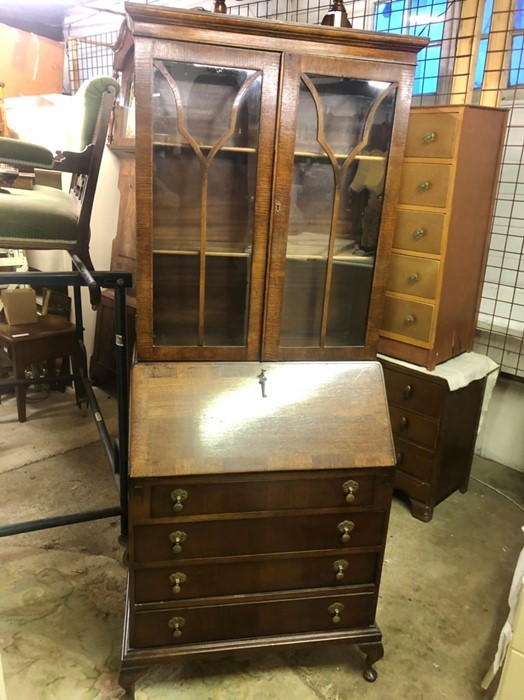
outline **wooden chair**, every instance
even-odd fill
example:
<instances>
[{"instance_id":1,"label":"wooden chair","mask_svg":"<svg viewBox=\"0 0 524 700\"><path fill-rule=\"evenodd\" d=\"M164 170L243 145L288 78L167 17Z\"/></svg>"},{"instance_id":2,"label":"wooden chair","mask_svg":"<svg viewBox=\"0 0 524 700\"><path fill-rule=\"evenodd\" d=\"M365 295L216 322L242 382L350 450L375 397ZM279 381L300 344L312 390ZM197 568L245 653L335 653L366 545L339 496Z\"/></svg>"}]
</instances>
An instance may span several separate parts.
<instances>
[{"instance_id":1,"label":"wooden chair","mask_svg":"<svg viewBox=\"0 0 524 700\"><path fill-rule=\"evenodd\" d=\"M90 273L94 269L89 250L90 240L90 221L102 157L115 98L119 91L119 84L112 77L96 77L85 82L71 100L65 115L64 133L68 133L75 149L58 151L55 155L44 146L8 137L0 137L0 248L64 250L70 254L74 265L85 279L90 292L91 305L96 308L100 301L100 288ZM71 173L71 183L68 192L52 187L38 184L29 189L15 187L19 172L37 168Z\"/></svg>"}]
</instances>

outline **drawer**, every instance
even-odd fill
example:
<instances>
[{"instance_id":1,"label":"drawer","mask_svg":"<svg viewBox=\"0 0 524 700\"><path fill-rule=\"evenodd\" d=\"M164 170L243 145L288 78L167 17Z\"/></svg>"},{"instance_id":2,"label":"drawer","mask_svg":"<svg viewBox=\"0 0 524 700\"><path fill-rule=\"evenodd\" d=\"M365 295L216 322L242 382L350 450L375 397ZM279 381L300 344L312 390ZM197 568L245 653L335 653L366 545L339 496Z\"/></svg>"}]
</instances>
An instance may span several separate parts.
<instances>
[{"instance_id":1,"label":"drawer","mask_svg":"<svg viewBox=\"0 0 524 700\"><path fill-rule=\"evenodd\" d=\"M388 366L383 366L388 402L425 415L429 417L438 418L442 412L448 391L447 385L439 383L427 378L421 373L417 374L404 371L392 369Z\"/></svg>"},{"instance_id":2,"label":"drawer","mask_svg":"<svg viewBox=\"0 0 524 700\"><path fill-rule=\"evenodd\" d=\"M413 256L392 254L390 261L390 265L387 289L392 291L435 300L439 268L439 262L437 261Z\"/></svg>"},{"instance_id":3,"label":"drawer","mask_svg":"<svg viewBox=\"0 0 524 700\"><path fill-rule=\"evenodd\" d=\"M399 203L410 205L446 208L451 174L451 166L442 164L404 162L402 168Z\"/></svg>"},{"instance_id":4,"label":"drawer","mask_svg":"<svg viewBox=\"0 0 524 700\"><path fill-rule=\"evenodd\" d=\"M384 511L349 513L342 510L334 513L262 517L228 518L217 520L174 521L166 524L138 525L133 529L134 556L133 560L138 562L167 561L180 559L265 554L281 552L299 552L319 550L344 549L365 546L377 546L382 543L386 516ZM350 523L349 541L342 541L343 531L342 523Z\"/></svg>"},{"instance_id":5,"label":"drawer","mask_svg":"<svg viewBox=\"0 0 524 700\"><path fill-rule=\"evenodd\" d=\"M403 440L397 436L395 438L395 444L397 456L397 475L399 471L428 483L432 481L435 459L434 452Z\"/></svg>"},{"instance_id":6,"label":"drawer","mask_svg":"<svg viewBox=\"0 0 524 700\"><path fill-rule=\"evenodd\" d=\"M135 612L131 637L131 646L137 648L145 648L237 639L289 634L295 636L300 633L333 632L369 626L374 623L376 600L374 592L359 593L267 601L223 603L219 606L190 606L151 611Z\"/></svg>"},{"instance_id":7,"label":"drawer","mask_svg":"<svg viewBox=\"0 0 524 700\"><path fill-rule=\"evenodd\" d=\"M399 471L397 471L395 478L395 488L401 491L409 497L416 501L426 504L429 502L430 496L430 485Z\"/></svg>"},{"instance_id":8,"label":"drawer","mask_svg":"<svg viewBox=\"0 0 524 700\"><path fill-rule=\"evenodd\" d=\"M393 242L393 247L421 253L438 255L441 253L444 227L445 214L441 213L421 210L410 210L398 209Z\"/></svg>"},{"instance_id":9,"label":"drawer","mask_svg":"<svg viewBox=\"0 0 524 700\"><path fill-rule=\"evenodd\" d=\"M386 294L384 300L384 305L381 329L386 332L400 335L413 340L429 343L431 336L434 311L434 305L427 303L392 297Z\"/></svg>"},{"instance_id":10,"label":"drawer","mask_svg":"<svg viewBox=\"0 0 524 700\"><path fill-rule=\"evenodd\" d=\"M284 510L294 510L300 508L316 508L371 505L384 491L375 489L375 474L370 471L366 473L349 470L338 472L330 478L326 477L326 472L309 472L298 477L296 473L288 477L274 478L266 475L230 478L226 476L215 479L174 479L151 485L149 518L161 518L177 516Z\"/></svg>"},{"instance_id":11,"label":"drawer","mask_svg":"<svg viewBox=\"0 0 524 700\"><path fill-rule=\"evenodd\" d=\"M408 440L416 442L431 449L436 448L439 430L439 421L422 416L394 405L389 406L393 434Z\"/></svg>"},{"instance_id":12,"label":"drawer","mask_svg":"<svg viewBox=\"0 0 524 700\"><path fill-rule=\"evenodd\" d=\"M238 558L227 561L223 559L215 563L211 560L183 561L169 567L151 568L138 568L134 570L135 592L135 603L174 601L190 598L256 593L374 583L379 569L380 553L335 553L327 555L280 557L269 556L253 561L243 561Z\"/></svg>"},{"instance_id":13,"label":"drawer","mask_svg":"<svg viewBox=\"0 0 524 700\"><path fill-rule=\"evenodd\" d=\"M459 123L459 112L418 113L413 110L410 114L406 144L405 157L440 158L453 158L458 135Z\"/></svg>"}]
</instances>

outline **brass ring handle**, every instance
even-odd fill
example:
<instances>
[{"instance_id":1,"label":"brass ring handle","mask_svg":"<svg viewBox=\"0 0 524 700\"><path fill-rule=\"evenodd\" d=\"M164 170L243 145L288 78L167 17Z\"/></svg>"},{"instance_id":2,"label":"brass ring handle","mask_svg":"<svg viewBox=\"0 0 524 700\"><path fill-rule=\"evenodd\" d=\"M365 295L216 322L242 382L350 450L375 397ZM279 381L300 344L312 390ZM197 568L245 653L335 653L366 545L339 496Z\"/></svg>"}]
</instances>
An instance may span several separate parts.
<instances>
[{"instance_id":1,"label":"brass ring handle","mask_svg":"<svg viewBox=\"0 0 524 700\"><path fill-rule=\"evenodd\" d=\"M343 580L345 575L344 573L348 566L348 561L343 559L338 559L333 564L333 568L335 572L335 577L337 581Z\"/></svg>"},{"instance_id":2,"label":"brass ring handle","mask_svg":"<svg viewBox=\"0 0 524 700\"><path fill-rule=\"evenodd\" d=\"M172 594L181 594L182 589L180 584L186 582L187 578L186 574L181 572L177 572L170 575L169 580L172 585Z\"/></svg>"},{"instance_id":3,"label":"brass ring handle","mask_svg":"<svg viewBox=\"0 0 524 700\"><path fill-rule=\"evenodd\" d=\"M328 611L331 615L333 624L339 624L341 620L341 614L344 609L344 605L338 602L333 604L328 607Z\"/></svg>"},{"instance_id":4,"label":"brass ring handle","mask_svg":"<svg viewBox=\"0 0 524 700\"><path fill-rule=\"evenodd\" d=\"M427 192L430 188L430 183L427 179L426 181L422 181L418 186L419 191Z\"/></svg>"},{"instance_id":5,"label":"brass ring handle","mask_svg":"<svg viewBox=\"0 0 524 700\"><path fill-rule=\"evenodd\" d=\"M406 401L407 400L412 397L413 393L413 386L409 384L408 384L404 387L403 392L403 397Z\"/></svg>"},{"instance_id":6,"label":"brass ring handle","mask_svg":"<svg viewBox=\"0 0 524 700\"><path fill-rule=\"evenodd\" d=\"M400 421L399 424L399 430L402 431L406 430L409 426L409 419L405 416L403 416Z\"/></svg>"},{"instance_id":7,"label":"brass ring handle","mask_svg":"<svg viewBox=\"0 0 524 700\"><path fill-rule=\"evenodd\" d=\"M420 227L414 230L412 235L413 239L418 240L422 238L425 234L425 230L422 228Z\"/></svg>"},{"instance_id":8,"label":"brass ring handle","mask_svg":"<svg viewBox=\"0 0 524 700\"><path fill-rule=\"evenodd\" d=\"M422 139L424 143L428 144L434 142L436 139L436 133L434 132L426 132L423 137Z\"/></svg>"},{"instance_id":9,"label":"brass ring handle","mask_svg":"<svg viewBox=\"0 0 524 700\"><path fill-rule=\"evenodd\" d=\"M355 499L355 494L359 488L359 482L352 480L350 480L345 482L342 486L343 489L346 494L346 498L345 499L347 503L353 503Z\"/></svg>"},{"instance_id":10,"label":"brass ring handle","mask_svg":"<svg viewBox=\"0 0 524 700\"><path fill-rule=\"evenodd\" d=\"M187 537L186 533L182 531L175 531L169 535L170 542L173 544L172 550L174 554L178 554L182 552L182 543L186 541Z\"/></svg>"},{"instance_id":11,"label":"brass ring handle","mask_svg":"<svg viewBox=\"0 0 524 700\"><path fill-rule=\"evenodd\" d=\"M409 315L406 316L404 320L406 325L412 325L415 321L416 320L414 315L409 314Z\"/></svg>"},{"instance_id":12,"label":"brass ring handle","mask_svg":"<svg viewBox=\"0 0 524 700\"><path fill-rule=\"evenodd\" d=\"M350 542L350 533L354 530L355 524L351 521L343 521L338 524L337 528L340 533L342 533L341 541L344 543Z\"/></svg>"},{"instance_id":13,"label":"brass ring handle","mask_svg":"<svg viewBox=\"0 0 524 700\"><path fill-rule=\"evenodd\" d=\"M183 635L181 629L185 624L185 618L181 617L173 617L168 621L168 625L173 631L173 638L179 638Z\"/></svg>"},{"instance_id":14,"label":"brass ring handle","mask_svg":"<svg viewBox=\"0 0 524 700\"><path fill-rule=\"evenodd\" d=\"M170 496L173 503L173 509L175 512L179 512L183 510L183 503L188 497L188 491L181 489L176 489L171 492Z\"/></svg>"},{"instance_id":15,"label":"brass ring handle","mask_svg":"<svg viewBox=\"0 0 524 700\"><path fill-rule=\"evenodd\" d=\"M415 284L419 279L419 274L417 273L412 273L408 278L408 284Z\"/></svg>"}]
</instances>

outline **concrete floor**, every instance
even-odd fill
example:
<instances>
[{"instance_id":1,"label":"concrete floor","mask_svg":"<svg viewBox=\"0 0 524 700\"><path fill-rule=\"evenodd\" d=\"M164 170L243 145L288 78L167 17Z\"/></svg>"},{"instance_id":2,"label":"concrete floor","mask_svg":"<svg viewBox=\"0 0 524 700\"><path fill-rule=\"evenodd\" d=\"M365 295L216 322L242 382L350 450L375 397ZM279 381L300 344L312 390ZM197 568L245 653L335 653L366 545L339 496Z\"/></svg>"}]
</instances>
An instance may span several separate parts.
<instances>
[{"instance_id":1,"label":"concrete floor","mask_svg":"<svg viewBox=\"0 0 524 700\"><path fill-rule=\"evenodd\" d=\"M493 697L495 685L485 692L479 686L494 656L500 630L508 614L507 597L516 561L523 544L524 474L476 457L468 493L455 493L436 508L433 521L426 524L413 518L402 496L394 497L377 619L384 636L385 657L377 664L378 682L369 685L361 679L361 655L355 648L339 645L288 652L257 653L251 659L199 660L179 667L175 683L167 670L154 669L149 676L147 687L157 689L139 697L205 700L273 698L287 700L375 700L487 700ZM91 421L90 415L81 420L71 397L55 394L29 407L27 424L16 422L13 397L3 397L0 412L0 492L3 496L2 522L16 522L68 510L113 506L118 502L117 490L97 437L84 436L76 446L73 437L80 434L78 420ZM122 552L118 542L119 522L114 518L0 539L0 552L3 544L95 554L120 560ZM101 395L106 418L114 419L116 408L115 400ZM64 454L55 454L66 441L68 447Z\"/></svg>"}]
</instances>

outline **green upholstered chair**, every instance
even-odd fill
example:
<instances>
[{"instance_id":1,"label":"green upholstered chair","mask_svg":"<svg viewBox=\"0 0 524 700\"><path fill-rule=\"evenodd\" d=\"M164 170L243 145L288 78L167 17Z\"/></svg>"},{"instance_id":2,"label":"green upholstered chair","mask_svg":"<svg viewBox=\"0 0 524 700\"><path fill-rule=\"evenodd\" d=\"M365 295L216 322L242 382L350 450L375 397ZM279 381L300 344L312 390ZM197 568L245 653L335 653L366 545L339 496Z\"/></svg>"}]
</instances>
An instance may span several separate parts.
<instances>
[{"instance_id":1,"label":"green upholstered chair","mask_svg":"<svg viewBox=\"0 0 524 700\"><path fill-rule=\"evenodd\" d=\"M90 254L90 221L101 161L114 102L119 90L119 84L111 77L96 77L85 82L71 99L65 114L64 134L67 138L65 149L54 154L43 146L8 137L0 137L0 230L0 248L29 249L51 249L68 251L75 266L85 279L90 291L91 305L96 308L100 301L100 289L88 271L94 269ZM8 186L15 183L16 170L27 171L33 169L49 169L72 174L71 184L68 192L56 188L37 184L31 190Z\"/></svg>"}]
</instances>

